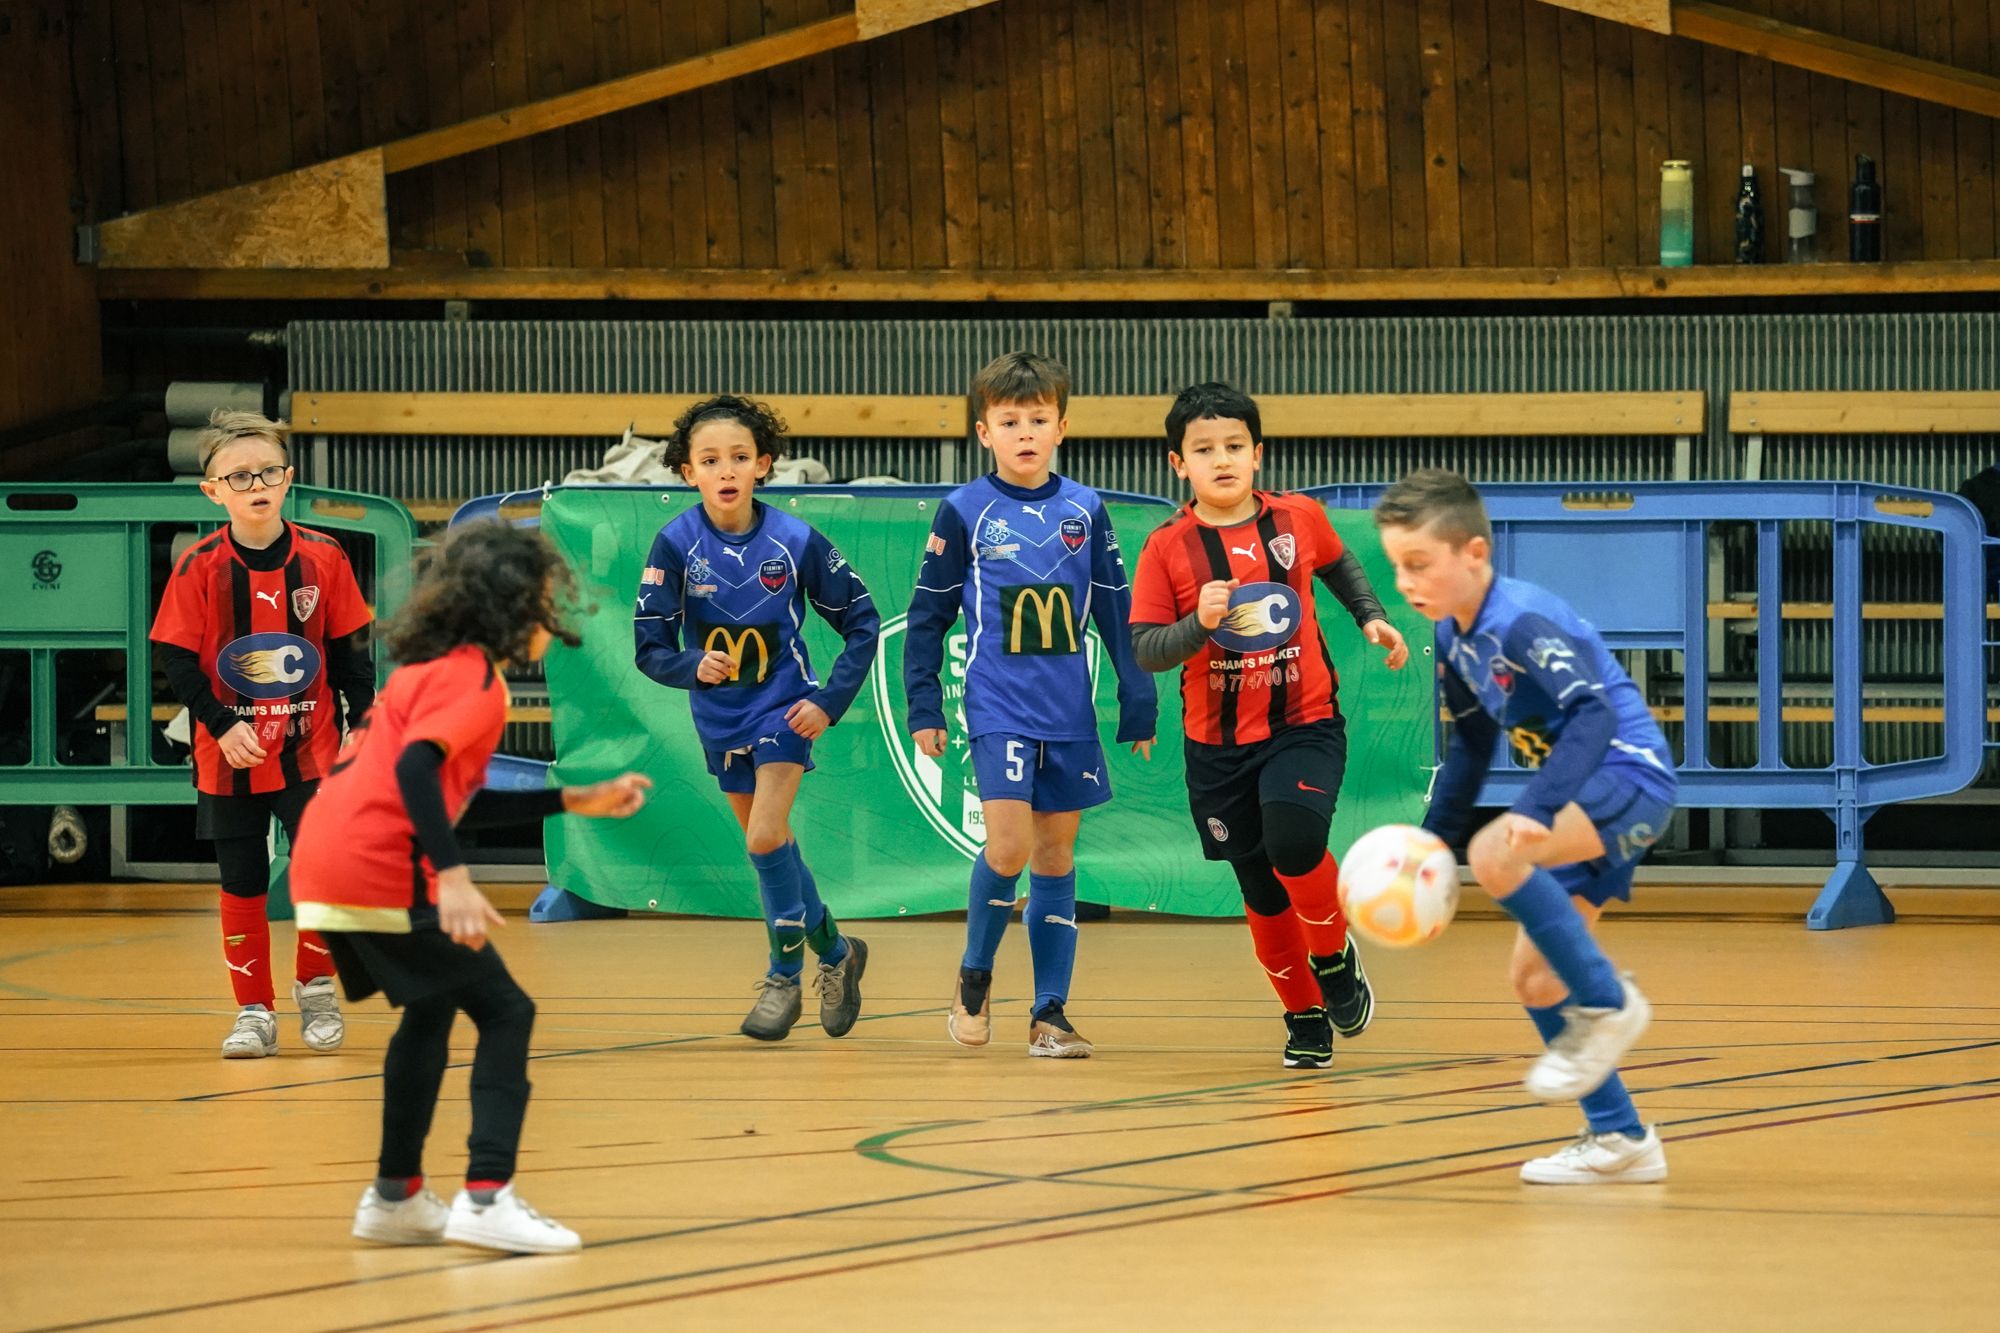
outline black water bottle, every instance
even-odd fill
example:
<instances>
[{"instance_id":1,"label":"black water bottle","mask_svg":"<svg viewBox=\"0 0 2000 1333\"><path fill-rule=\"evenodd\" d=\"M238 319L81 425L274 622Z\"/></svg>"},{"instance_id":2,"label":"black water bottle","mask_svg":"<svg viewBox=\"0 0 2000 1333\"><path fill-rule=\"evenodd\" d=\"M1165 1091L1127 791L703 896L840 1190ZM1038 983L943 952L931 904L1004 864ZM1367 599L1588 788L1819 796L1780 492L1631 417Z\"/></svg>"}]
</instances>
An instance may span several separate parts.
<instances>
[{"instance_id":1,"label":"black water bottle","mask_svg":"<svg viewBox=\"0 0 2000 1333\"><path fill-rule=\"evenodd\" d=\"M1857 155L1855 174L1850 190L1849 236L1850 260L1854 262L1879 262L1882 258L1882 190L1876 179L1875 164L1867 155Z\"/></svg>"},{"instance_id":2,"label":"black water bottle","mask_svg":"<svg viewBox=\"0 0 2000 1333\"><path fill-rule=\"evenodd\" d=\"M1735 262L1739 264L1763 263L1762 213L1753 164L1744 163L1741 170L1741 181L1735 207Z\"/></svg>"}]
</instances>

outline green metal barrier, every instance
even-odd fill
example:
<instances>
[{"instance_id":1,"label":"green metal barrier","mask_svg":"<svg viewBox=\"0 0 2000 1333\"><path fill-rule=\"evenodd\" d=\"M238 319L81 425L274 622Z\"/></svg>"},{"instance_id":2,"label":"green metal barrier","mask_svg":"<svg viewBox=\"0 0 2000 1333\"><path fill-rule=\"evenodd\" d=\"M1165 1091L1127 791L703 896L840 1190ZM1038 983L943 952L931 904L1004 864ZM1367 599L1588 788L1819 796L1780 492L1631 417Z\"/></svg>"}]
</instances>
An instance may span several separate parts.
<instances>
[{"instance_id":1,"label":"green metal barrier","mask_svg":"<svg viewBox=\"0 0 2000 1333\"><path fill-rule=\"evenodd\" d=\"M152 655L147 635L165 577L172 530L210 531L226 520L223 510L189 484L28 485L0 485L0 662L11 652L24 653L31 685L25 763L0 756L0 805L192 805L195 794L185 759L156 760ZM407 592L411 557L417 541L415 521L401 504L378 496L298 486L287 496L286 517L325 532L363 534L373 539L372 552L356 562L358 577L378 616L394 610ZM58 757L58 654L78 650L123 652L123 683L105 703L115 716L106 726L123 726L126 742L104 764L65 763Z\"/></svg>"},{"instance_id":2,"label":"green metal barrier","mask_svg":"<svg viewBox=\"0 0 2000 1333\"><path fill-rule=\"evenodd\" d=\"M607 907L754 918L759 904L741 833L705 767L684 694L649 681L634 668L630 609L644 558L659 527L694 501L691 491L585 487L552 491L541 508L541 528L571 560L595 605L584 624L581 649L553 651L547 661L560 780L590 782L630 768L648 773L657 785L647 810L629 821L549 820L545 842L552 883ZM839 491L775 490L764 496L823 530L867 582L885 619L880 654L856 705L813 747L817 769L805 779L791 824L831 906L846 917L964 910L967 866L983 841L967 748L957 736L941 762L919 757L903 728L903 616L942 488ZM1224 866L1203 862L1185 802L1177 673L1161 674L1160 741L1149 764L1115 744L1115 677L1092 640L1098 704L1114 800L1086 815L1078 845L1080 894L1124 908L1227 917L1240 911L1238 888ZM1405 608L1391 613L1416 650L1410 668L1389 674L1334 599L1322 592L1319 610L1341 678L1352 753L1332 839L1337 850L1371 826L1419 817L1432 749L1430 630ZM1148 534L1173 511L1164 501L1112 500L1109 510L1131 569ZM1366 514L1329 515L1392 605L1390 574ZM808 644L817 670L828 670L841 645L824 623L809 616ZM946 708L956 698L950 664L964 657L946 646Z\"/></svg>"}]
</instances>

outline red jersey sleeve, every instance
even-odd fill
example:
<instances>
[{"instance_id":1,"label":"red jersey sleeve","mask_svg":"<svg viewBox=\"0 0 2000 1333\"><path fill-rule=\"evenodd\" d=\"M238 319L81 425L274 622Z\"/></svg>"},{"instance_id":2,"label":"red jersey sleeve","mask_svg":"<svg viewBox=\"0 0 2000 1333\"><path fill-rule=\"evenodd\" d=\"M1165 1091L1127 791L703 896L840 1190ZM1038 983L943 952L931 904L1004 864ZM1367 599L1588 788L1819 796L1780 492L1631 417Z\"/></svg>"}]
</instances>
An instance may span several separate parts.
<instances>
[{"instance_id":1,"label":"red jersey sleeve","mask_svg":"<svg viewBox=\"0 0 2000 1333\"><path fill-rule=\"evenodd\" d=\"M1325 508L1316 500L1306 497L1294 497L1297 503L1296 510L1300 517L1302 534L1309 537L1313 556L1310 567L1315 572L1332 565L1339 560L1346 548L1332 526Z\"/></svg>"},{"instance_id":2,"label":"red jersey sleeve","mask_svg":"<svg viewBox=\"0 0 2000 1333\"><path fill-rule=\"evenodd\" d=\"M468 653L440 662L439 669L427 673L413 699L401 737L404 746L425 740L439 745L448 756L468 750L493 747L505 726L507 690L497 671L480 656Z\"/></svg>"},{"instance_id":3,"label":"red jersey sleeve","mask_svg":"<svg viewBox=\"0 0 2000 1333\"><path fill-rule=\"evenodd\" d=\"M206 581L196 572L199 562L185 555L167 580L161 603L149 633L150 640L200 652L204 645L209 617Z\"/></svg>"},{"instance_id":4,"label":"red jersey sleeve","mask_svg":"<svg viewBox=\"0 0 2000 1333\"><path fill-rule=\"evenodd\" d=\"M1179 607L1169 553L1170 543L1163 535L1165 528L1155 532L1145 544L1133 575L1131 623L1137 625L1163 625L1175 623L1187 612Z\"/></svg>"}]
</instances>

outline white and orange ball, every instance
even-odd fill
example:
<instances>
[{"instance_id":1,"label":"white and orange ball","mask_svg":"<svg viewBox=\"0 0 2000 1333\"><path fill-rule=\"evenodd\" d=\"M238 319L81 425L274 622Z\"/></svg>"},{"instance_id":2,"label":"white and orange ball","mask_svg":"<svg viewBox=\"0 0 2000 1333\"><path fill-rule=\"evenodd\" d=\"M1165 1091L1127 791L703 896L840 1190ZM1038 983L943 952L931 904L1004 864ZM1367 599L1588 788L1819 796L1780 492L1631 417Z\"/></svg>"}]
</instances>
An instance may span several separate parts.
<instances>
[{"instance_id":1,"label":"white and orange ball","mask_svg":"<svg viewBox=\"0 0 2000 1333\"><path fill-rule=\"evenodd\" d=\"M1387 825L1359 837L1340 864L1338 896L1350 928L1371 943L1399 949L1433 941L1452 920L1458 902L1458 866L1450 848L1433 834L1413 825Z\"/></svg>"}]
</instances>

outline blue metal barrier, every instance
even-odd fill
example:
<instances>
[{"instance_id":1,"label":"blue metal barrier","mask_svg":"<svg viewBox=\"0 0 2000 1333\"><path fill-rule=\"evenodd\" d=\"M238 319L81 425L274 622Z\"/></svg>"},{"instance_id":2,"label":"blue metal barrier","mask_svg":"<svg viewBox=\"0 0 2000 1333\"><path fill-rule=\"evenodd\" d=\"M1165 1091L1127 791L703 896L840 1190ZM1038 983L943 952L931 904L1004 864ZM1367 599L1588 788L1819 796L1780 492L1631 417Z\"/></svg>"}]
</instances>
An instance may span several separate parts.
<instances>
[{"instance_id":1,"label":"blue metal barrier","mask_svg":"<svg viewBox=\"0 0 2000 1333\"><path fill-rule=\"evenodd\" d=\"M1521 484L1481 487L1494 528L1497 571L1540 583L1568 599L1614 649L1671 649L1685 655L1685 740L1680 766L1680 804L1696 808L1821 808L1836 825L1836 866L1808 915L1809 928L1827 929L1892 921L1895 914L1863 860L1862 827L1886 804L1958 792L1978 777L1986 747L1984 650L1997 645L1985 631L1983 527L1976 510L1959 496L1854 483L1762 482L1579 485ZM1943 753L1922 759L1873 766L1863 758L1862 529L1867 522L1937 533L1943 547ZM1781 523L1829 522L1833 546L1833 763L1825 768L1793 769L1781 759ZM1718 522L1756 525L1758 758L1752 767L1718 768L1709 763L1708 528ZM1494 805L1511 803L1530 779L1502 746L1481 800ZM1332 508L1366 508L1385 487L1344 485L1307 491Z\"/></svg>"}]
</instances>

